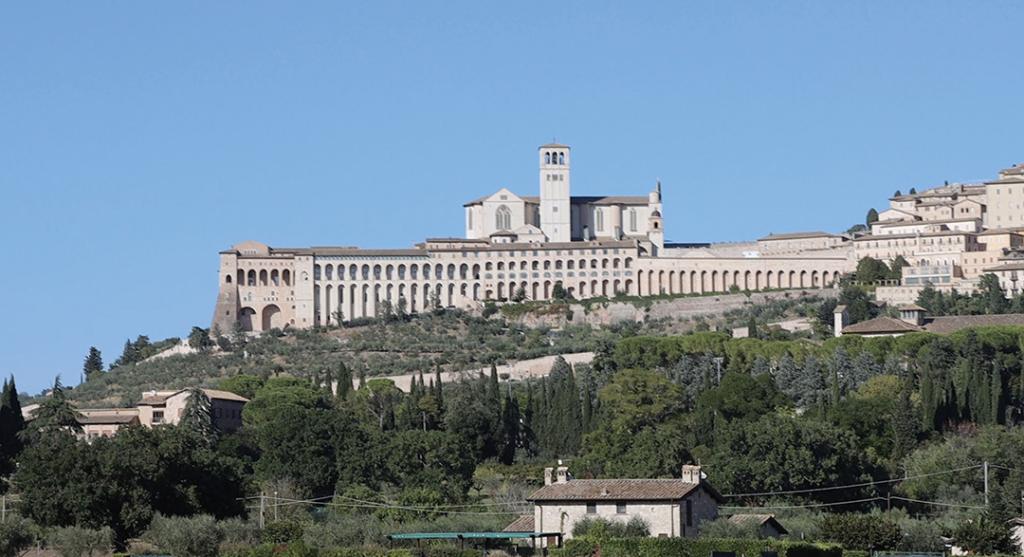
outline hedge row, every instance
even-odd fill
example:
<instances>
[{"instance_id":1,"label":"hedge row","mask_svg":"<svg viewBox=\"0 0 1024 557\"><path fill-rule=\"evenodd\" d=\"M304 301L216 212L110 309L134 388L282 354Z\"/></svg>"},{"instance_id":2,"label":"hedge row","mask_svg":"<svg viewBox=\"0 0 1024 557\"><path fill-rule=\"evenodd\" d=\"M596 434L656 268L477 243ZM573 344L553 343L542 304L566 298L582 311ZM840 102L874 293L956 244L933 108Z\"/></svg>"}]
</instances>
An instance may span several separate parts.
<instances>
[{"instance_id":1,"label":"hedge row","mask_svg":"<svg viewBox=\"0 0 1024 557\"><path fill-rule=\"evenodd\" d=\"M264 544L254 547L239 547L227 549L221 552L222 557L479 557L479 552L449 547L427 547L420 549L392 549L380 547L346 548L339 548L320 550L310 547L301 542L293 542L286 544Z\"/></svg>"},{"instance_id":2,"label":"hedge row","mask_svg":"<svg viewBox=\"0 0 1024 557\"><path fill-rule=\"evenodd\" d=\"M722 539L704 538L641 538L594 540L583 538L575 538L568 541L563 548L552 550L553 557L591 557L597 555L604 557L710 557L713 552L726 552L733 553L738 557L760 557L765 552L775 552L780 557L843 557L843 549L837 545L771 540Z\"/></svg>"}]
</instances>

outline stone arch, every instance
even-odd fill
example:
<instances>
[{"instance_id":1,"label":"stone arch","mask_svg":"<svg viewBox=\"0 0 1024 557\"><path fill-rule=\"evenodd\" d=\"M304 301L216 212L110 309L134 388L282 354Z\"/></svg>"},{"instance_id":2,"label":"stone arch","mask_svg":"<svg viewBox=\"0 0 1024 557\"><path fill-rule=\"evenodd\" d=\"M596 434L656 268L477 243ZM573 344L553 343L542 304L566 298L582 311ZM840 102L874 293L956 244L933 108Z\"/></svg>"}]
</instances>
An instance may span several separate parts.
<instances>
[{"instance_id":1,"label":"stone arch","mask_svg":"<svg viewBox=\"0 0 1024 557\"><path fill-rule=\"evenodd\" d=\"M531 285L531 298L532 300L536 300L538 299L539 289L539 283L535 282L534 281Z\"/></svg>"},{"instance_id":2,"label":"stone arch","mask_svg":"<svg viewBox=\"0 0 1024 557\"><path fill-rule=\"evenodd\" d=\"M379 264L375 264L373 268L373 279L376 280L380 280L382 275L382 266Z\"/></svg>"},{"instance_id":3,"label":"stone arch","mask_svg":"<svg viewBox=\"0 0 1024 557\"><path fill-rule=\"evenodd\" d=\"M330 325L332 321L332 294L333 290L331 285L327 285L324 290L324 303L323 307L324 313L322 320L325 325Z\"/></svg>"},{"instance_id":4,"label":"stone arch","mask_svg":"<svg viewBox=\"0 0 1024 557\"><path fill-rule=\"evenodd\" d=\"M751 271L748 270L744 272L743 279L743 290L752 290L751 277Z\"/></svg>"},{"instance_id":5,"label":"stone arch","mask_svg":"<svg viewBox=\"0 0 1024 557\"><path fill-rule=\"evenodd\" d=\"M390 264L388 264L385 268L385 279L388 280L392 280L393 278L394 270L394 266Z\"/></svg>"},{"instance_id":6,"label":"stone arch","mask_svg":"<svg viewBox=\"0 0 1024 557\"><path fill-rule=\"evenodd\" d=\"M818 287L819 285L819 274L817 270L815 270L811 272L811 286L814 287Z\"/></svg>"},{"instance_id":7,"label":"stone arch","mask_svg":"<svg viewBox=\"0 0 1024 557\"><path fill-rule=\"evenodd\" d=\"M270 277L270 281L273 286L280 286L280 275L279 270L275 269L271 271Z\"/></svg>"},{"instance_id":8,"label":"stone arch","mask_svg":"<svg viewBox=\"0 0 1024 557\"><path fill-rule=\"evenodd\" d=\"M644 271L637 271L638 291L638 295L642 296L643 294L642 288L644 276Z\"/></svg>"},{"instance_id":9,"label":"stone arch","mask_svg":"<svg viewBox=\"0 0 1024 557\"><path fill-rule=\"evenodd\" d=\"M259 276L259 285L262 286L267 286L268 284L268 275L266 270L265 269L260 271Z\"/></svg>"},{"instance_id":10,"label":"stone arch","mask_svg":"<svg viewBox=\"0 0 1024 557\"><path fill-rule=\"evenodd\" d=\"M326 264L324 267L324 278L327 280L333 280L333 270L334 268L332 264Z\"/></svg>"},{"instance_id":11,"label":"stone arch","mask_svg":"<svg viewBox=\"0 0 1024 557\"><path fill-rule=\"evenodd\" d=\"M253 307L242 307L238 315L240 328L244 331L250 332L254 330L254 319L256 312Z\"/></svg>"},{"instance_id":12,"label":"stone arch","mask_svg":"<svg viewBox=\"0 0 1024 557\"><path fill-rule=\"evenodd\" d=\"M710 275L710 291L715 291L718 286L718 270L713 270Z\"/></svg>"},{"instance_id":13,"label":"stone arch","mask_svg":"<svg viewBox=\"0 0 1024 557\"><path fill-rule=\"evenodd\" d=\"M279 307L273 303L263 308L261 315L261 327L263 331L268 331L274 328L280 328L284 326L284 320Z\"/></svg>"},{"instance_id":14,"label":"stone arch","mask_svg":"<svg viewBox=\"0 0 1024 557\"><path fill-rule=\"evenodd\" d=\"M468 264L464 263L459 266L459 276L460 280L467 280L469 272L469 268Z\"/></svg>"},{"instance_id":15,"label":"stone arch","mask_svg":"<svg viewBox=\"0 0 1024 557\"><path fill-rule=\"evenodd\" d=\"M473 300L475 301L479 300L480 284L478 283L474 283L473 288Z\"/></svg>"},{"instance_id":16,"label":"stone arch","mask_svg":"<svg viewBox=\"0 0 1024 557\"><path fill-rule=\"evenodd\" d=\"M480 278L480 265L478 264L474 264L472 268L472 276L473 280L479 280Z\"/></svg>"},{"instance_id":17,"label":"stone arch","mask_svg":"<svg viewBox=\"0 0 1024 557\"><path fill-rule=\"evenodd\" d=\"M231 284L232 282L232 275L230 274L226 274L224 278L226 284Z\"/></svg>"},{"instance_id":18,"label":"stone arch","mask_svg":"<svg viewBox=\"0 0 1024 557\"><path fill-rule=\"evenodd\" d=\"M806 286L807 276L807 272L808 271L804 270L800 272L799 277L799 288L800 286L802 288Z\"/></svg>"},{"instance_id":19,"label":"stone arch","mask_svg":"<svg viewBox=\"0 0 1024 557\"><path fill-rule=\"evenodd\" d=\"M632 280L628 279L627 279L624 284L626 294L631 294L632 292Z\"/></svg>"}]
</instances>

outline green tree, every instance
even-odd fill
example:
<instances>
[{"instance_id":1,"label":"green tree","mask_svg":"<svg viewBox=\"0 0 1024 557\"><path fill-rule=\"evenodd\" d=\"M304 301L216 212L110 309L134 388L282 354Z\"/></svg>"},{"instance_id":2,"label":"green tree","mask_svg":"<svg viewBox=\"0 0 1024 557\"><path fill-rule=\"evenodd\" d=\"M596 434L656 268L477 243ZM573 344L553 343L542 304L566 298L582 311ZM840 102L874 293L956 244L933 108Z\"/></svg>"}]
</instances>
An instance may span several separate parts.
<instances>
[{"instance_id":1,"label":"green tree","mask_svg":"<svg viewBox=\"0 0 1024 557\"><path fill-rule=\"evenodd\" d=\"M850 432L812 418L797 418L771 413L753 421L737 420L716 431L713 447L704 453L703 461L715 472L715 482L719 489L728 492L772 492L815 488L824 485L839 485L856 483L871 479L873 467L858 446L855 436ZM857 489L814 492L811 497L825 501L857 498Z\"/></svg>"},{"instance_id":2,"label":"green tree","mask_svg":"<svg viewBox=\"0 0 1024 557\"><path fill-rule=\"evenodd\" d=\"M890 270L884 262L870 257L864 257L858 263L855 271L856 275L857 281L870 284L888 278L890 274Z\"/></svg>"},{"instance_id":3,"label":"green tree","mask_svg":"<svg viewBox=\"0 0 1024 557\"><path fill-rule=\"evenodd\" d=\"M972 520L962 522L955 531L953 536L959 546L975 554L982 555L1008 554L1014 552L1015 548L1010 537L1010 530L1003 521L988 515L982 515Z\"/></svg>"},{"instance_id":4,"label":"green tree","mask_svg":"<svg viewBox=\"0 0 1024 557\"><path fill-rule=\"evenodd\" d=\"M86 380L89 380L98 374L102 373L104 369L101 353L95 346L89 348L89 350L83 364L83 373Z\"/></svg>"},{"instance_id":5,"label":"green tree","mask_svg":"<svg viewBox=\"0 0 1024 557\"><path fill-rule=\"evenodd\" d=\"M70 402L58 375L51 390L33 414L33 418L24 432L31 438L48 433L63 430L75 432L81 432L82 428L79 421L80 415Z\"/></svg>"},{"instance_id":6,"label":"green tree","mask_svg":"<svg viewBox=\"0 0 1024 557\"><path fill-rule=\"evenodd\" d=\"M188 398L179 426L195 435L210 446L215 442L218 433L213 420L212 409L212 402L203 389L193 388L188 391Z\"/></svg>"},{"instance_id":7,"label":"green tree","mask_svg":"<svg viewBox=\"0 0 1024 557\"><path fill-rule=\"evenodd\" d=\"M879 215L876 209L872 208L868 212L866 218L866 225L869 226L878 221Z\"/></svg>"},{"instance_id":8,"label":"green tree","mask_svg":"<svg viewBox=\"0 0 1024 557\"><path fill-rule=\"evenodd\" d=\"M21 434L25 427L25 422L23 417L14 377L12 376L9 380L5 379L0 394L0 478L5 478L14 472L16 460L21 451L23 446ZM6 482L0 480L0 493L6 492L7 487Z\"/></svg>"},{"instance_id":9,"label":"green tree","mask_svg":"<svg viewBox=\"0 0 1024 557\"><path fill-rule=\"evenodd\" d=\"M617 477L670 477L679 474L679 463L691 461L690 450L694 442L691 419L682 412L683 398L681 389L661 374L645 370L624 370L615 374L610 383L599 390L598 399L602 417L597 423L594 430L585 437L582 467L593 474Z\"/></svg>"},{"instance_id":10,"label":"green tree","mask_svg":"<svg viewBox=\"0 0 1024 557\"><path fill-rule=\"evenodd\" d=\"M552 289L552 299L557 300L566 300L570 298L569 294L560 281L556 282Z\"/></svg>"},{"instance_id":11,"label":"green tree","mask_svg":"<svg viewBox=\"0 0 1024 557\"><path fill-rule=\"evenodd\" d=\"M254 398L258 390L264 385L265 381L258 376L245 374L240 374L221 380L218 384L217 388L221 390L227 391L249 399Z\"/></svg>"},{"instance_id":12,"label":"green tree","mask_svg":"<svg viewBox=\"0 0 1024 557\"><path fill-rule=\"evenodd\" d=\"M841 544L845 549L865 551L894 550L901 541L902 535L900 528L896 523L876 515L862 515L845 513L825 515L819 525L821 539Z\"/></svg>"},{"instance_id":13,"label":"green tree","mask_svg":"<svg viewBox=\"0 0 1024 557\"><path fill-rule=\"evenodd\" d=\"M188 345L194 350L201 352L206 352L214 346L214 342L210 339L209 330L194 326L193 326L188 338Z\"/></svg>"}]
</instances>

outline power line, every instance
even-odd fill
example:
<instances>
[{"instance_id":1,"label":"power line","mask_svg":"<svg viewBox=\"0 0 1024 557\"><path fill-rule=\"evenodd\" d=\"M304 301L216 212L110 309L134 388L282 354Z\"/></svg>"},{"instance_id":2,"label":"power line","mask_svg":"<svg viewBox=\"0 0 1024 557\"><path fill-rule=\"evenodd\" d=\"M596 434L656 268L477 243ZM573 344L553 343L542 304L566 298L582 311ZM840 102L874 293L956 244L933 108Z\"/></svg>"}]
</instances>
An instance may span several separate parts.
<instances>
[{"instance_id":1,"label":"power line","mask_svg":"<svg viewBox=\"0 0 1024 557\"><path fill-rule=\"evenodd\" d=\"M838 490L901 482L903 481L948 474L982 467L982 465L975 465L955 469L898 478L865 482L844 485L771 492L753 493L729 494L723 496L732 498L741 497L756 497L786 495Z\"/></svg>"},{"instance_id":2,"label":"power line","mask_svg":"<svg viewBox=\"0 0 1024 557\"><path fill-rule=\"evenodd\" d=\"M353 503L339 503L314 500L301 500L276 497L275 500L284 500L291 504L308 504L322 506L349 508L361 508L384 509L406 510L420 512L429 512L441 514L480 515L503 515L516 514L521 511L516 510L502 511L470 511L448 510L438 507L420 507L391 504L367 501L341 496L337 497L353 501Z\"/></svg>"},{"instance_id":3,"label":"power line","mask_svg":"<svg viewBox=\"0 0 1024 557\"><path fill-rule=\"evenodd\" d=\"M722 506L719 508L730 509L797 509L847 505L870 502L886 499L884 497L876 496L869 498L828 503L820 503L796 505L762 506Z\"/></svg>"},{"instance_id":4,"label":"power line","mask_svg":"<svg viewBox=\"0 0 1024 557\"><path fill-rule=\"evenodd\" d=\"M896 496L891 496L892 499L922 504L949 507L953 507L973 509L984 509L988 507L982 506L939 502L914 499Z\"/></svg>"}]
</instances>

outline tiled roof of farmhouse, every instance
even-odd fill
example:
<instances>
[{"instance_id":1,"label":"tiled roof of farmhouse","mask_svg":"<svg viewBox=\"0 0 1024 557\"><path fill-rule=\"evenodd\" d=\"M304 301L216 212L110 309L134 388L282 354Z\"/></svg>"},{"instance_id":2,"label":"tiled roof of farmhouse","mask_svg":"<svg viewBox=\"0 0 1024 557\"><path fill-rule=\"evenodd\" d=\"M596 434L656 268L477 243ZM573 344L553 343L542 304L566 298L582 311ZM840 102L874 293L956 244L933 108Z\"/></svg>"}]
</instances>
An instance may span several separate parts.
<instances>
[{"instance_id":1,"label":"tiled roof of farmhouse","mask_svg":"<svg viewBox=\"0 0 1024 557\"><path fill-rule=\"evenodd\" d=\"M774 515L770 514L735 514L728 517L728 521L734 524L744 525L753 523L760 526L766 523L772 523L774 527L778 530L780 534L785 534L789 532L777 521Z\"/></svg>"},{"instance_id":2,"label":"tiled roof of farmhouse","mask_svg":"<svg viewBox=\"0 0 1024 557\"><path fill-rule=\"evenodd\" d=\"M950 333L969 327L1008 325L1024 325L1024 314L995 314L991 315L955 316L932 317L924 327L926 331L943 334Z\"/></svg>"},{"instance_id":3,"label":"tiled roof of farmhouse","mask_svg":"<svg viewBox=\"0 0 1024 557\"><path fill-rule=\"evenodd\" d=\"M137 414L80 414L77 419L77 422L82 425L96 425L119 424L128 424L138 419Z\"/></svg>"},{"instance_id":4,"label":"tiled roof of farmhouse","mask_svg":"<svg viewBox=\"0 0 1024 557\"><path fill-rule=\"evenodd\" d=\"M921 331L922 328L902 320L890 317L884 316L846 326L842 331L843 334L874 334L903 333Z\"/></svg>"},{"instance_id":5,"label":"tiled roof of farmhouse","mask_svg":"<svg viewBox=\"0 0 1024 557\"><path fill-rule=\"evenodd\" d=\"M619 501L630 501L679 500L699 488L701 484L683 482L679 479L573 479L566 482L547 485L537 490L526 499L533 501L594 501L598 500ZM721 497L706 484L704 487L717 498Z\"/></svg>"},{"instance_id":6,"label":"tiled roof of farmhouse","mask_svg":"<svg viewBox=\"0 0 1024 557\"><path fill-rule=\"evenodd\" d=\"M504 532L535 532L535 526L534 517L531 513L530 515L523 515L518 517L503 529Z\"/></svg>"},{"instance_id":7,"label":"tiled roof of farmhouse","mask_svg":"<svg viewBox=\"0 0 1024 557\"><path fill-rule=\"evenodd\" d=\"M159 405L163 404L170 398L186 390L184 389L176 391L163 391L149 394L145 396L140 400L139 405ZM241 402L248 402L248 399L234 393L226 391L210 389L203 389L204 393L211 399L226 400Z\"/></svg>"}]
</instances>

